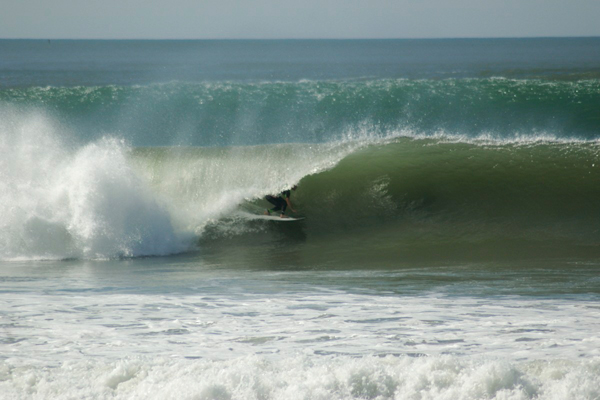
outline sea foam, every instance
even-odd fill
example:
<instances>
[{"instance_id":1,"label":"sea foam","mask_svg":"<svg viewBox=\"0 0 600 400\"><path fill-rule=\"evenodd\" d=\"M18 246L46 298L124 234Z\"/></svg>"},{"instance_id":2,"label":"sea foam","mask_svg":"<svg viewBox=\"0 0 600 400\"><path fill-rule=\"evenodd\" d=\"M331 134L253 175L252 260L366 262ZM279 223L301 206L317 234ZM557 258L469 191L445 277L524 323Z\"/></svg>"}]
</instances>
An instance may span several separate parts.
<instances>
[{"instance_id":1,"label":"sea foam","mask_svg":"<svg viewBox=\"0 0 600 400\"><path fill-rule=\"evenodd\" d=\"M415 358L405 357L371 357L353 358L342 356L316 358L301 355L280 360L272 360L259 356L250 356L228 361L149 359L134 358L108 363L93 361L78 361L66 362L58 368L39 369L32 366L3 366L0 370L0 388L7 398L56 398L176 399L217 400L250 399L289 400L313 399L324 400L375 399L379 400L404 399L498 399L513 400L536 399L596 399L600 394L600 364L598 360L533 362L515 363L490 359L465 359L449 356Z\"/></svg>"},{"instance_id":2,"label":"sea foam","mask_svg":"<svg viewBox=\"0 0 600 400\"><path fill-rule=\"evenodd\" d=\"M4 109L2 113L0 152L1 189L0 206L0 259L110 258L124 256L161 255L180 251L185 247L183 237L174 231L168 211L148 188L144 180L138 176L127 160L128 147L121 141L109 137L81 146L71 145L64 139L70 135L59 125L47 116L32 112L24 113Z\"/></svg>"}]
</instances>

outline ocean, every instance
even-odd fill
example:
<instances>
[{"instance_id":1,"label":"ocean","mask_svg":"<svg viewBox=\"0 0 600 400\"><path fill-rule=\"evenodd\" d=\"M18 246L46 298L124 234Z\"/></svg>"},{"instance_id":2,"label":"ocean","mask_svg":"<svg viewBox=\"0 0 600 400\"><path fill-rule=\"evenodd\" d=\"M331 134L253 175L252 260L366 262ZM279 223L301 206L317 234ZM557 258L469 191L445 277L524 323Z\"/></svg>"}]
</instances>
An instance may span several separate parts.
<instances>
[{"instance_id":1,"label":"ocean","mask_svg":"<svg viewBox=\"0 0 600 400\"><path fill-rule=\"evenodd\" d=\"M196 400L475 399L600 399L600 38L534 38L528 39L366 40L226 40L204 41L0 40L0 399L192 399ZM290 198L299 221L266 220L260 216L270 205L264 198L297 185Z\"/></svg>"}]
</instances>

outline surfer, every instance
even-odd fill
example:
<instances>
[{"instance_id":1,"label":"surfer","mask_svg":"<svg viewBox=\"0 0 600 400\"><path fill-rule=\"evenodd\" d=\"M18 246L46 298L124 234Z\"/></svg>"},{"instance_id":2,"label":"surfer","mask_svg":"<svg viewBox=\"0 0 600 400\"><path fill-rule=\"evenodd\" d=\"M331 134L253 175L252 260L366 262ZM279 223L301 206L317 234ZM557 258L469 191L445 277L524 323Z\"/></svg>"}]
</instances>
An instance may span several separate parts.
<instances>
[{"instance_id":1,"label":"surfer","mask_svg":"<svg viewBox=\"0 0 600 400\"><path fill-rule=\"evenodd\" d=\"M290 198L291 194L291 190L295 191L297 187L295 184L290 190L286 190L282 192L276 197L271 195L268 195L264 198L276 207L270 208L272 209L267 209L264 215L269 215L273 212L281 210L280 218L285 218L285 212L288 206L295 214L296 211L293 207Z\"/></svg>"}]
</instances>

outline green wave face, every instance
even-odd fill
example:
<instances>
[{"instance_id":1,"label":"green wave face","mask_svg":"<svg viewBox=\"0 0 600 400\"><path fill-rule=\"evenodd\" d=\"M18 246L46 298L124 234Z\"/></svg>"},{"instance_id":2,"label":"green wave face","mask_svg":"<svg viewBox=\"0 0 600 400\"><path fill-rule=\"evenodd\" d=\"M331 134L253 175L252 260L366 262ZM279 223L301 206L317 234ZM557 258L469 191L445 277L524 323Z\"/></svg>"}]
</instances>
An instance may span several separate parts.
<instances>
[{"instance_id":1,"label":"green wave face","mask_svg":"<svg viewBox=\"0 0 600 400\"><path fill-rule=\"evenodd\" d=\"M177 150L161 149L141 149L137 151L138 162L154 180L154 187L185 213L188 222L195 209L218 210L198 232L202 247L224 246L228 249L258 249L274 245L301 244L303 257L334 259L346 260L350 263L371 260L393 263L400 260L522 257L596 257L600 255L597 244L600 240L600 209L597 202L600 197L600 148L596 142L572 141L545 141L504 143L484 141L450 141L446 139L399 138L358 146L276 145L222 149ZM298 190L292 194L292 203L304 220L293 225L238 218L238 211L260 214L270 205L262 197L283 190L282 182L299 182Z\"/></svg>"},{"instance_id":2,"label":"green wave face","mask_svg":"<svg viewBox=\"0 0 600 400\"><path fill-rule=\"evenodd\" d=\"M93 140L107 133L118 134L138 146L193 145L238 145L301 142L327 142L365 130L371 135L385 136L402 131L429 136L441 133L448 135L473 138L484 136L503 138L550 136L557 138L597 139L600 134L600 80L578 81L515 80L491 79L317 81L248 83L174 83L139 86L17 88L0 90L0 104L17 108L42 109L77 131L84 139Z\"/></svg>"},{"instance_id":3,"label":"green wave face","mask_svg":"<svg viewBox=\"0 0 600 400\"><path fill-rule=\"evenodd\" d=\"M491 145L467 143L451 143L435 140L400 139L389 144L368 147L347 157L331 170L317 175L307 177L301 182L303 190L298 192L298 200L319 223L319 231L344 231L351 227L377 232L378 228L389 227L399 235L414 240L420 237L427 238L428 243L438 240L455 241L479 241L520 238L531 241L554 240L570 240L574 243L592 243L599 239L600 209L596 206L600 191L600 176L599 149L597 144L581 143L547 143Z\"/></svg>"}]
</instances>

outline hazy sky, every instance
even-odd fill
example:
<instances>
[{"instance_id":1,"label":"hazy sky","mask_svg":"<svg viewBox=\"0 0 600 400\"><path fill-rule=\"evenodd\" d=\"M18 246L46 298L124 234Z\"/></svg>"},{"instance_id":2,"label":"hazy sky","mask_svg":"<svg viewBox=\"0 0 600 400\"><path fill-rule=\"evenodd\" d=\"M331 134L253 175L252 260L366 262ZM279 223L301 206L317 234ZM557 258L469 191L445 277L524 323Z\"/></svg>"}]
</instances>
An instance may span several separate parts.
<instances>
[{"instance_id":1,"label":"hazy sky","mask_svg":"<svg viewBox=\"0 0 600 400\"><path fill-rule=\"evenodd\" d=\"M416 38L483 37L575 36L600 36L600 0L26 0L25 0L0 0L0 38L271 38Z\"/></svg>"}]
</instances>

